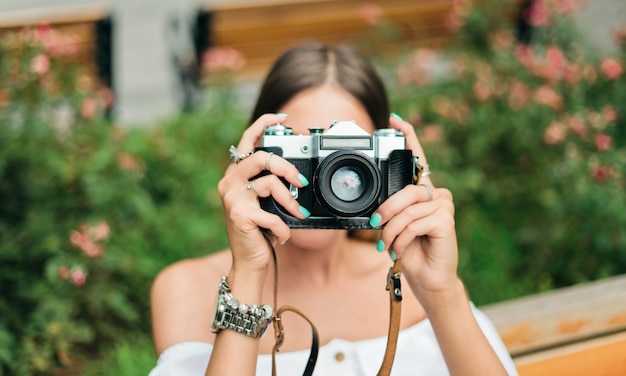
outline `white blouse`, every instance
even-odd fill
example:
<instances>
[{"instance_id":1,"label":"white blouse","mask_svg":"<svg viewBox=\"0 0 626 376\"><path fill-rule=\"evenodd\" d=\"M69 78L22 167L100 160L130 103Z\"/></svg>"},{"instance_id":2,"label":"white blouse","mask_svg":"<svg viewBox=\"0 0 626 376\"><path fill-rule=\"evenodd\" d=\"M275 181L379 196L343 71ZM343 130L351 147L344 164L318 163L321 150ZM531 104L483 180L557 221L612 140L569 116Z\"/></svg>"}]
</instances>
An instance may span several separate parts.
<instances>
[{"instance_id":1,"label":"white blouse","mask_svg":"<svg viewBox=\"0 0 626 376\"><path fill-rule=\"evenodd\" d=\"M386 346L387 336L353 342L340 339L334 339L320 348L313 376L337 375L346 376L363 376L376 375L381 365ZM413 326L403 330L399 334L395 359L391 374L393 376L412 375L449 375L448 371L434 334L431 324L428 320L423 320ZM154 369L150 372L149 376L179 376L204 375L212 350L212 345L204 342L185 342L171 346L161 354ZM472 308L477 322L506 369L509 375L516 376L517 372L510 356L490 320L472 304ZM300 375L304 372L310 349L292 352L281 352L276 355L277 376L289 376ZM271 375L271 353L258 356L256 376ZM466 351L473 351L470 347Z\"/></svg>"}]
</instances>

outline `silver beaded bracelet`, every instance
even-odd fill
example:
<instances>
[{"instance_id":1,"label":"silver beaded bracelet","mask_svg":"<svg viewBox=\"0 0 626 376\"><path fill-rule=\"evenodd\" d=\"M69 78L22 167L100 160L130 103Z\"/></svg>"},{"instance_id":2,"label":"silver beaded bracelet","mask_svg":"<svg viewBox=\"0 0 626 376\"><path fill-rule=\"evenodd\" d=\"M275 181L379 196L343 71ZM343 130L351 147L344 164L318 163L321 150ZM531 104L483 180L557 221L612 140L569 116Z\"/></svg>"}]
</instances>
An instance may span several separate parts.
<instances>
[{"instance_id":1,"label":"silver beaded bracelet","mask_svg":"<svg viewBox=\"0 0 626 376\"><path fill-rule=\"evenodd\" d=\"M226 276L223 276L218 287L219 288L216 310L212 325L213 333L217 333L225 328L255 338L261 338L273 319L274 309L270 306L266 304L261 306L253 305L249 306L240 302L232 296L227 280Z\"/></svg>"}]
</instances>

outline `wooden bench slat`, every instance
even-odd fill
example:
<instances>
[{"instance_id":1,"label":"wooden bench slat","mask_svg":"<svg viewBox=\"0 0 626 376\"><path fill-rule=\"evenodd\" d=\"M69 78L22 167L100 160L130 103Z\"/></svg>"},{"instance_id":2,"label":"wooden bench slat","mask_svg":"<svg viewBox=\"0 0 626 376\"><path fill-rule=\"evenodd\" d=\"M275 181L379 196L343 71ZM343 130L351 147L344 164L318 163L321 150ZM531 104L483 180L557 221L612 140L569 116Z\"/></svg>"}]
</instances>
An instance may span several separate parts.
<instances>
[{"instance_id":1,"label":"wooden bench slat","mask_svg":"<svg viewBox=\"0 0 626 376\"><path fill-rule=\"evenodd\" d=\"M582 343L566 346L514 359L520 376L553 376L557 375L580 376L621 376L626 375L626 331L612 335L587 341Z\"/></svg>"},{"instance_id":2,"label":"wooden bench slat","mask_svg":"<svg viewBox=\"0 0 626 376\"><path fill-rule=\"evenodd\" d=\"M623 275L555 290L486 306L481 308L490 318L498 330L511 355L516 356L603 335L626 329L626 275Z\"/></svg>"}]
</instances>

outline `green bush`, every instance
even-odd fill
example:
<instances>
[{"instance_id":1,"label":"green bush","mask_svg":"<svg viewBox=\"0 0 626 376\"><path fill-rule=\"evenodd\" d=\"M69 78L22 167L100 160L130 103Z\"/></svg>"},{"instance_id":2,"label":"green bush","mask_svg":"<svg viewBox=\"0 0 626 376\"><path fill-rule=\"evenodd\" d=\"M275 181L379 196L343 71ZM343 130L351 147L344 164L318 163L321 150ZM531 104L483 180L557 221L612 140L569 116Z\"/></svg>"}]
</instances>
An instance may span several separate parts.
<instances>
[{"instance_id":1,"label":"green bush","mask_svg":"<svg viewBox=\"0 0 626 376\"><path fill-rule=\"evenodd\" d=\"M102 350L123 339L150 336L149 290L152 279L162 267L180 258L202 255L226 245L219 199L215 187L227 162L227 145L238 137L245 122L230 102L234 99L227 87L204 110L171 119L147 130L120 128L103 117L106 95L97 88L72 60L73 50L61 52L48 46L51 39L67 38L46 27L4 35L0 43L0 97L4 99L0 113L0 287L0 374L30 375L35 374L80 373L85 359L93 358Z\"/></svg>"},{"instance_id":2,"label":"green bush","mask_svg":"<svg viewBox=\"0 0 626 376\"><path fill-rule=\"evenodd\" d=\"M419 49L406 56L400 66L394 68L396 82L392 89L395 111L408 115L425 145L435 182L451 189L455 197L461 257L461 274L478 303L494 301L626 272L626 180L626 75L623 67L626 62L626 28L616 32L617 50L610 56L604 55L586 44L570 17L575 10L563 2L537 0L525 18L533 27L530 42L522 43L516 38L514 25L505 16L513 12L500 2L488 1L477 7L471 7L468 2L456 2L451 17L451 25L458 28L453 46L442 53ZM433 75L428 63L436 67L447 66L446 74Z\"/></svg>"}]
</instances>

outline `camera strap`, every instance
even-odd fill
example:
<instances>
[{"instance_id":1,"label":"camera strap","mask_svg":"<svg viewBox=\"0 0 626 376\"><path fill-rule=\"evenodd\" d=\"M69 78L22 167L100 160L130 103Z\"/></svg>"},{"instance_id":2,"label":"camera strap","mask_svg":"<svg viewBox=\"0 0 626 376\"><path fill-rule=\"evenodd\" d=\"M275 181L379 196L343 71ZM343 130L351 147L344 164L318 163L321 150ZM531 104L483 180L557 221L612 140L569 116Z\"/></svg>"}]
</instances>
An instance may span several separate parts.
<instances>
[{"instance_id":1,"label":"camera strap","mask_svg":"<svg viewBox=\"0 0 626 376\"><path fill-rule=\"evenodd\" d=\"M389 270L386 283L386 288L389 292L390 300L390 318L386 349L380 369L376 376L388 376L390 375L396 351L397 342L400 326L402 293L401 288L401 262L398 258ZM285 338L285 334L282 322L282 315L286 312L291 312L300 316L310 324L312 332L312 341L310 354L304 371L303 376L312 376L315 367L319 350L319 337L318 332L314 324L306 315L296 308L287 304L276 309L276 311L273 323L275 339L275 344L272 351L272 376L277 376L276 363L276 353L279 352ZM274 271L273 292L273 297L274 307L277 307L278 274L276 253L271 241L270 235L264 232L266 242L272 251Z\"/></svg>"},{"instance_id":2,"label":"camera strap","mask_svg":"<svg viewBox=\"0 0 626 376\"><path fill-rule=\"evenodd\" d=\"M400 327L402 294L401 287L401 259L396 259L393 265L390 269L387 278L387 284L386 288L389 292L390 302L390 317L387 341L385 353L382 364L377 376L386 376L390 375L395 356L398 336Z\"/></svg>"}]
</instances>

